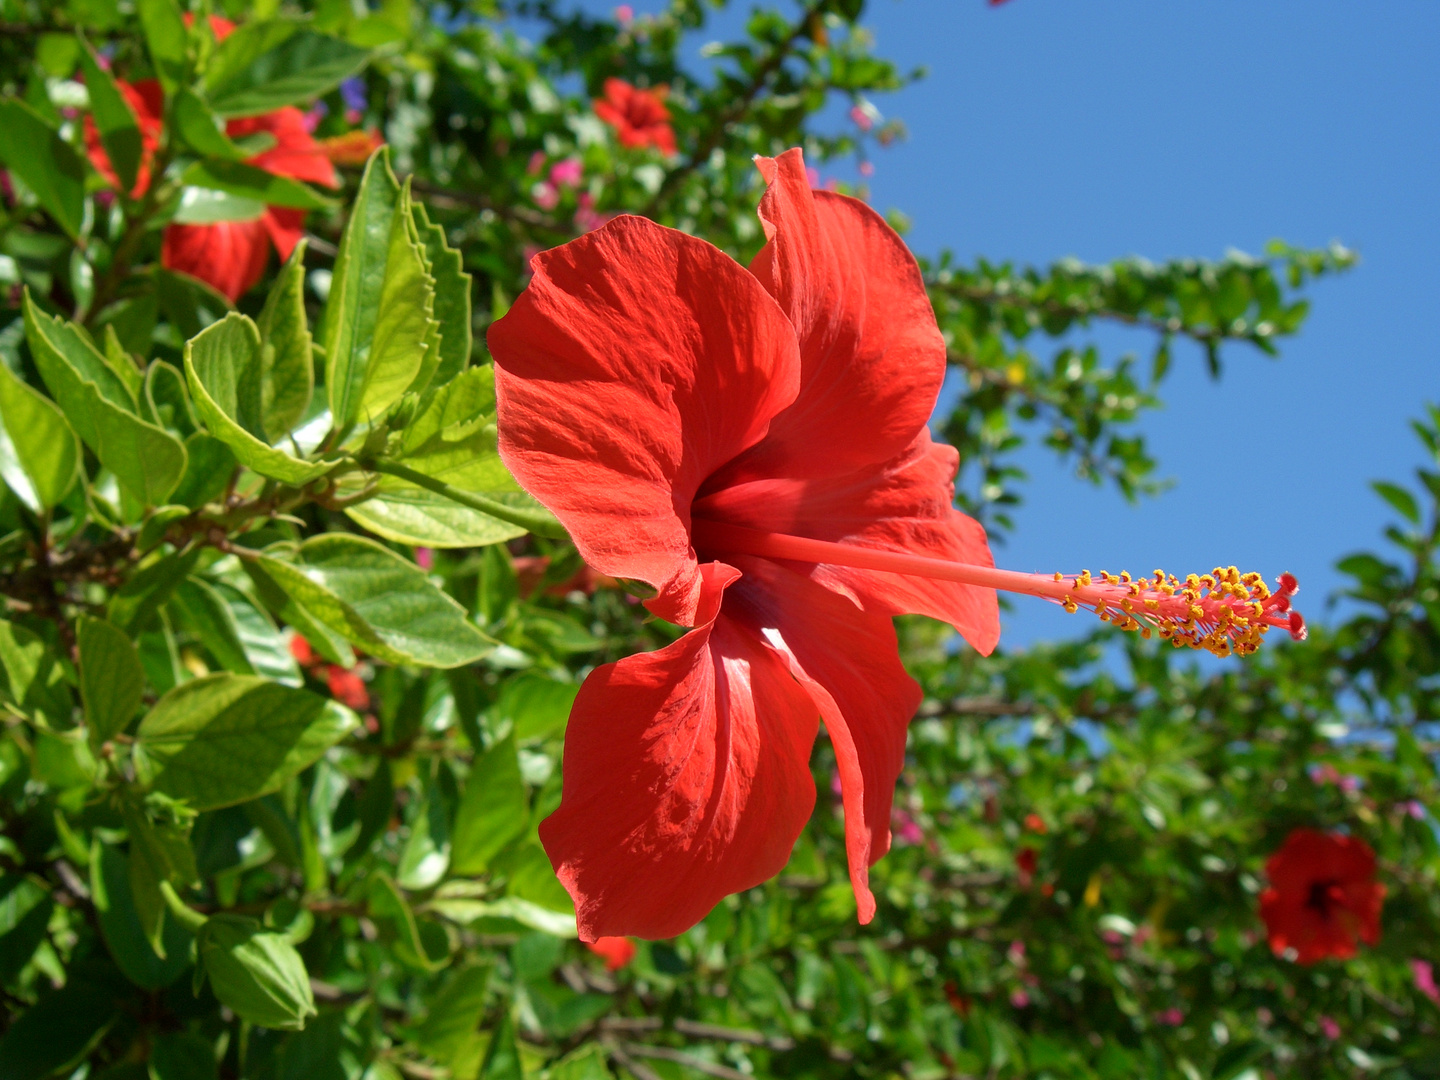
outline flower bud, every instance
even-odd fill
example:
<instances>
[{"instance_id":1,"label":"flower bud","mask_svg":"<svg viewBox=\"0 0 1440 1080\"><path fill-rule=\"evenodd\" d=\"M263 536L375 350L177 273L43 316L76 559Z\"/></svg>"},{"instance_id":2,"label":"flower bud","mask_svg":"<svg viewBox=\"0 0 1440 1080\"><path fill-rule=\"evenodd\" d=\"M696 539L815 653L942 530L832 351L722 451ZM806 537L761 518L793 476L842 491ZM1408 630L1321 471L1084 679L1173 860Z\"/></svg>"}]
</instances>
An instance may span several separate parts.
<instances>
[{"instance_id":1,"label":"flower bud","mask_svg":"<svg viewBox=\"0 0 1440 1080\"><path fill-rule=\"evenodd\" d=\"M302 1030L308 1018L317 1014L305 966L297 951L283 934L266 931L258 921L246 917L220 914L207 919L197 934L197 950L217 998L240 1017L262 1027L292 1030Z\"/></svg>"}]
</instances>

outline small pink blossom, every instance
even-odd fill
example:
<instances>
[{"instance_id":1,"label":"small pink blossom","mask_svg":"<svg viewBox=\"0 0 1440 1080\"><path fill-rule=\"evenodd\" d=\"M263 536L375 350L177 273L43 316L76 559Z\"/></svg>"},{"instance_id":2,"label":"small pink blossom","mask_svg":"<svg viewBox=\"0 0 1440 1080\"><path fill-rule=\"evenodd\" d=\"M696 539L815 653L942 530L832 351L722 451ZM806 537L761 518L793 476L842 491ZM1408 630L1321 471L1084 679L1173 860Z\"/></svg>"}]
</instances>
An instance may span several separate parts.
<instances>
[{"instance_id":1,"label":"small pink blossom","mask_svg":"<svg viewBox=\"0 0 1440 1080\"><path fill-rule=\"evenodd\" d=\"M1333 1041L1338 1039L1341 1034L1341 1029L1337 1022L1332 1018L1327 1015L1321 1015L1318 1020L1319 1025L1322 1032L1327 1039Z\"/></svg>"},{"instance_id":2,"label":"small pink blossom","mask_svg":"<svg viewBox=\"0 0 1440 1080\"><path fill-rule=\"evenodd\" d=\"M1101 932L1102 939L1107 945L1114 946L1122 945L1125 941L1125 936L1119 931L1112 929L1108 929Z\"/></svg>"},{"instance_id":3,"label":"small pink blossom","mask_svg":"<svg viewBox=\"0 0 1440 1080\"><path fill-rule=\"evenodd\" d=\"M1028 993L1022 989L1016 989L1011 992L1009 996L1010 1005L1017 1009L1023 1009L1029 1006L1030 1000Z\"/></svg>"},{"instance_id":4,"label":"small pink blossom","mask_svg":"<svg viewBox=\"0 0 1440 1080\"><path fill-rule=\"evenodd\" d=\"M528 161L526 171L527 175L536 176L540 174L547 160L546 155L543 150L537 150L531 156Z\"/></svg>"},{"instance_id":5,"label":"small pink blossom","mask_svg":"<svg viewBox=\"0 0 1440 1080\"><path fill-rule=\"evenodd\" d=\"M818 169L812 166L806 166L806 174L809 185L813 189L821 187L821 179Z\"/></svg>"},{"instance_id":6,"label":"small pink blossom","mask_svg":"<svg viewBox=\"0 0 1440 1080\"><path fill-rule=\"evenodd\" d=\"M1437 1004L1440 1004L1440 989L1435 984L1433 966L1430 962L1417 958L1412 958L1409 962L1416 987L1420 992Z\"/></svg>"},{"instance_id":7,"label":"small pink blossom","mask_svg":"<svg viewBox=\"0 0 1440 1080\"><path fill-rule=\"evenodd\" d=\"M580 158L568 158L555 164L551 169L549 175L549 182L557 188L576 187L580 184L583 175L583 166Z\"/></svg>"},{"instance_id":8,"label":"small pink blossom","mask_svg":"<svg viewBox=\"0 0 1440 1080\"><path fill-rule=\"evenodd\" d=\"M595 203L594 197L588 192L581 192L577 199L578 207L574 217L574 225L582 232L590 232L603 226L612 219L614 215L600 213L594 209Z\"/></svg>"},{"instance_id":9,"label":"small pink blossom","mask_svg":"<svg viewBox=\"0 0 1440 1080\"><path fill-rule=\"evenodd\" d=\"M553 210L559 201L559 191L551 184L543 181L534 186L531 191L531 198L537 206L546 211Z\"/></svg>"},{"instance_id":10,"label":"small pink blossom","mask_svg":"<svg viewBox=\"0 0 1440 1080\"><path fill-rule=\"evenodd\" d=\"M1347 794L1351 794L1359 790L1361 783L1359 777L1352 775L1344 775L1339 778L1338 785L1340 789Z\"/></svg>"},{"instance_id":11,"label":"small pink blossom","mask_svg":"<svg viewBox=\"0 0 1440 1080\"><path fill-rule=\"evenodd\" d=\"M1171 1027L1178 1027L1182 1025L1184 1021L1184 1014L1182 1010L1177 1007L1171 1007L1157 1014L1156 1019L1159 1024Z\"/></svg>"},{"instance_id":12,"label":"small pink blossom","mask_svg":"<svg viewBox=\"0 0 1440 1080\"><path fill-rule=\"evenodd\" d=\"M623 27L627 27L634 22L635 14L632 6L628 4L618 5L614 10L614 15L618 23Z\"/></svg>"},{"instance_id":13,"label":"small pink blossom","mask_svg":"<svg viewBox=\"0 0 1440 1080\"><path fill-rule=\"evenodd\" d=\"M1273 1022L1274 1018L1273 1012L1266 1007L1262 1006L1256 1012L1257 1021L1263 1026L1268 1026Z\"/></svg>"},{"instance_id":14,"label":"small pink blossom","mask_svg":"<svg viewBox=\"0 0 1440 1080\"><path fill-rule=\"evenodd\" d=\"M861 131L868 132L873 128L874 122L873 118L865 108L857 104L851 108L849 115L851 119Z\"/></svg>"},{"instance_id":15,"label":"small pink blossom","mask_svg":"<svg viewBox=\"0 0 1440 1080\"><path fill-rule=\"evenodd\" d=\"M418 547L414 549L415 560L418 566L427 572L433 567L434 561L434 554L432 549L424 547Z\"/></svg>"},{"instance_id":16,"label":"small pink blossom","mask_svg":"<svg viewBox=\"0 0 1440 1080\"><path fill-rule=\"evenodd\" d=\"M1024 940L1016 940L1011 943L1007 950L1007 957L1012 964L1019 966L1025 964L1026 948Z\"/></svg>"},{"instance_id":17,"label":"small pink blossom","mask_svg":"<svg viewBox=\"0 0 1440 1080\"><path fill-rule=\"evenodd\" d=\"M897 806L893 808L891 825L894 838L898 843L906 845L917 845L924 841L924 831L909 813Z\"/></svg>"},{"instance_id":18,"label":"small pink blossom","mask_svg":"<svg viewBox=\"0 0 1440 1080\"><path fill-rule=\"evenodd\" d=\"M1425 809L1422 803L1417 800L1411 800L1401 804L1403 812L1407 813L1413 820L1423 820L1425 816Z\"/></svg>"},{"instance_id":19,"label":"small pink blossom","mask_svg":"<svg viewBox=\"0 0 1440 1080\"><path fill-rule=\"evenodd\" d=\"M868 178L874 175L875 169L873 163L867 160L859 163L858 168L860 175Z\"/></svg>"}]
</instances>

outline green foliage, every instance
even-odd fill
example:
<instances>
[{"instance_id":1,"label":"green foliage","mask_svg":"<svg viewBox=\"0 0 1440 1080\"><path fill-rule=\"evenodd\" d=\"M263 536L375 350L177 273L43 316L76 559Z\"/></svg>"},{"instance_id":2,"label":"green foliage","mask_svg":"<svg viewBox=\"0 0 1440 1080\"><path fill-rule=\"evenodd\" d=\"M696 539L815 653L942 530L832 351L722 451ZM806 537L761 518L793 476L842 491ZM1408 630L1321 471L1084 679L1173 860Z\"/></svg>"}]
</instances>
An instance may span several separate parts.
<instances>
[{"instance_id":1,"label":"green foliage","mask_svg":"<svg viewBox=\"0 0 1440 1080\"><path fill-rule=\"evenodd\" d=\"M1150 645L1107 635L978 659L921 618L900 622L904 658L926 689L896 800L894 849L871 870L880 911L857 927L828 743L816 748L816 815L779 879L727 901L679 940L648 943L615 972L575 941L575 917L536 833L559 800L565 719L593 666L673 640L623 589L590 575L553 517L519 488L500 459L484 330L526 285L528 251L564 242L618 212L643 213L749 259L762 245L753 156L802 145L810 162L879 152L903 127L832 131L822 117L908 81L872 51L860 0L811 0L795 12L755 10L738 39L709 45L711 5L684 0L624 24L544 0L431 9L396 0L373 5L0 0L0 159L12 189L0 225L0 1078L120 1080L572 1080L785 1077L1412 1077L1435 1071L1437 1016L1409 961L1438 959L1435 723L1440 705L1440 411L1416 423L1426 461L1414 485L1378 482L1392 551L1351 555L1348 620L1241 664L1198 668ZM1354 263L1347 250L1303 251L1276 244L1263 257L1026 267L921 260L961 394L941 433L962 450L962 504L1002 532L1024 485L1012 453L1031 436L1132 498L1156 489L1157 466L1134 426L1196 346L1215 378L1235 353L1273 354L1306 317L1306 284ZM1382 942L1353 959L1301 968L1269 952L1256 911L1265 860L1294 825L1347 829L1375 847L1387 893ZM306 211L306 238L235 302L161 254L174 226L261 231ZM225 122L323 101L319 137L352 136L359 120L390 143L362 165L346 157L335 197L263 165L273 137ZM666 88L679 154L621 146L591 108L608 76ZM119 85L158 78L166 104L155 147ZM1135 334L1150 362L1107 355L1106 324ZM122 191L94 169L79 108L90 117ZM209 13L240 23L221 42Z\"/></svg>"}]
</instances>

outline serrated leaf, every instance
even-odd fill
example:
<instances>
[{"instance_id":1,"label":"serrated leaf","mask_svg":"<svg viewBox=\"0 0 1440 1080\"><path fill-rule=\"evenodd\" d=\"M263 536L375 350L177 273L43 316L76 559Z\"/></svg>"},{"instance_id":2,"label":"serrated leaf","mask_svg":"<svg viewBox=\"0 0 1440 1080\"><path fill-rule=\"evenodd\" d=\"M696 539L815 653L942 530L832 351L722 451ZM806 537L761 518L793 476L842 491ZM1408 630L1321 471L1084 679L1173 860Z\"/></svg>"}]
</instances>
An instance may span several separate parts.
<instances>
[{"instance_id":1,"label":"serrated leaf","mask_svg":"<svg viewBox=\"0 0 1440 1080\"><path fill-rule=\"evenodd\" d=\"M135 416L135 405L123 383L74 327L37 309L27 295L25 299L25 321L27 337L38 370L74 430L133 497L145 506L164 505L184 474L186 462L184 445L170 433Z\"/></svg>"},{"instance_id":2,"label":"serrated leaf","mask_svg":"<svg viewBox=\"0 0 1440 1080\"><path fill-rule=\"evenodd\" d=\"M4 365L0 363L0 475L22 501L37 513L50 509L61 503L73 487L78 474L80 452L77 438L57 405L18 378Z\"/></svg>"},{"instance_id":3,"label":"serrated leaf","mask_svg":"<svg viewBox=\"0 0 1440 1080\"><path fill-rule=\"evenodd\" d=\"M147 786L202 810L237 804L276 790L285 780L309 765L359 723L351 710L306 691L281 685L259 677L220 673L187 682L166 694L140 723L135 739L136 773Z\"/></svg>"},{"instance_id":4,"label":"serrated leaf","mask_svg":"<svg viewBox=\"0 0 1440 1080\"><path fill-rule=\"evenodd\" d=\"M85 212L85 165L71 146L41 116L25 103L11 99L0 101L0 162L15 173L36 196L45 209L72 239L79 240Z\"/></svg>"},{"instance_id":5,"label":"serrated leaf","mask_svg":"<svg viewBox=\"0 0 1440 1080\"><path fill-rule=\"evenodd\" d=\"M270 551L257 560L261 568L310 616L361 649L388 662L447 668L470 663L489 652L494 644L467 620L460 605L434 585L419 568L373 541L341 533L312 537L292 552Z\"/></svg>"},{"instance_id":6,"label":"serrated leaf","mask_svg":"<svg viewBox=\"0 0 1440 1080\"><path fill-rule=\"evenodd\" d=\"M77 636L79 657L81 694L92 745L97 747L123 730L139 709L144 692L145 675L136 650L127 635L106 620L83 617L79 621Z\"/></svg>"},{"instance_id":7,"label":"serrated leaf","mask_svg":"<svg viewBox=\"0 0 1440 1080\"><path fill-rule=\"evenodd\" d=\"M388 152L383 149L370 158L337 256L322 334L326 358L326 387L334 423L341 430L378 417L404 394L424 363L432 321L434 286L410 211L408 187L401 189L390 170Z\"/></svg>"},{"instance_id":8,"label":"serrated leaf","mask_svg":"<svg viewBox=\"0 0 1440 1080\"><path fill-rule=\"evenodd\" d=\"M186 343L184 358L186 377L197 412L210 432L227 444L240 462L260 473L290 484L304 484L326 473L332 466L323 462L306 462L270 445L265 437L263 371L260 330L248 317L232 313Z\"/></svg>"},{"instance_id":9,"label":"serrated leaf","mask_svg":"<svg viewBox=\"0 0 1440 1080\"><path fill-rule=\"evenodd\" d=\"M468 367L473 345L473 334L471 308L471 276L464 272L462 255L447 244L443 227L431 223L423 204L412 202L412 211L419 240L424 248L429 272L434 281L435 297L433 314L435 326L432 333L437 346L427 349L421 368L409 388L411 392L422 392L432 385L446 386Z\"/></svg>"},{"instance_id":10,"label":"serrated leaf","mask_svg":"<svg viewBox=\"0 0 1440 1080\"><path fill-rule=\"evenodd\" d=\"M79 59L90 101L93 120L122 191L128 195L134 187L142 158L142 139L137 118L110 74L98 64L89 46L85 44L80 51Z\"/></svg>"}]
</instances>

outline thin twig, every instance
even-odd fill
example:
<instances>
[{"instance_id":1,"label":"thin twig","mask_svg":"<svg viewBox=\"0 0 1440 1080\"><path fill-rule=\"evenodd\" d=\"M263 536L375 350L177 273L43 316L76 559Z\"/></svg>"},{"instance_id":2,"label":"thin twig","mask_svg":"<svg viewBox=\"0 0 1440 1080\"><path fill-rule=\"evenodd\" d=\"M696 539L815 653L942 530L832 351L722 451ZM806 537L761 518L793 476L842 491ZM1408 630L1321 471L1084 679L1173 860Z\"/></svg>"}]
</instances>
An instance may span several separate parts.
<instances>
[{"instance_id":1,"label":"thin twig","mask_svg":"<svg viewBox=\"0 0 1440 1080\"><path fill-rule=\"evenodd\" d=\"M692 1056L676 1049L637 1043L626 1043L623 1047L624 1051L634 1055L672 1062L722 1080L754 1080L750 1075L733 1068L709 1062Z\"/></svg>"},{"instance_id":2,"label":"thin twig","mask_svg":"<svg viewBox=\"0 0 1440 1080\"><path fill-rule=\"evenodd\" d=\"M633 1075L636 1080L663 1080L660 1076L648 1067L634 1060L618 1045L610 1045L608 1049L609 1055L615 1062ZM746 1080L751 1080L747 1076Z\"/></svg>"}]
</instances>

